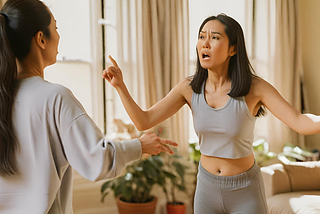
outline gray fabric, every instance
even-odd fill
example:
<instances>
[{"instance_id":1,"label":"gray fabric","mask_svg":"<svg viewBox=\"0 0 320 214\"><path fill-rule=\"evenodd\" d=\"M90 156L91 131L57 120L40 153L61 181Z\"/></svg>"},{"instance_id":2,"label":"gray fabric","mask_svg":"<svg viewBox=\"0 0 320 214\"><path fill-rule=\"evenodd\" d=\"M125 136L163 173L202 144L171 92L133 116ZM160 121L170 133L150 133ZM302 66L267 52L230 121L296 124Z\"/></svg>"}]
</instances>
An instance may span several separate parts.
<instances>
[{"instance_id":1,"label":"gray fabric","mask_svg":"<svg viewBox=\"0 0 320 214\"><path fill-rule=\"evenodd\" d=\"M138 139L121 142L108 142L77 100L70 91L61 85L49 83L40 77L33 77L15 81L18 91L15 99L13 121L15 132L20 148L16 155L18 169L19 173L8 178L0 177L0 213L11 214L72 214L72 167L88 180L95 181L120 175L128 162L139 159L141 155L141 146Z\"/></svg>"},{"instance_id":2,"label":"gray fabric","mask_svg":"<svg viewBox=\"0 0 320 214\"><path fill-rule=\"evenodd\" d=\"M248 156L253 152L252 145L254 137L254 127L256 118L252 116L249 110L244 97L232 98L231 96L223 108L215 109L210 107L205 100L204 89L204 85L200 94L193 93L191 103L191 107L193 115L194 128L199 138L200 148L201 153L205 155L232 159L236 159Z\"/></svg>"},{"instance_id":3,"label":"gray fabric","mask_svg":"<svg viewBox=\"0 0 320 214\"><path fill-rule=\"evenodd\" d=\"M259 165L255 164L247 171L238 175L232 176L217 176L210 173L203 168L200 161L197 178L197 185L194 203L194 214L268 214L268 211L265 194L263 181Z\"/></svg>"}]
</instances>

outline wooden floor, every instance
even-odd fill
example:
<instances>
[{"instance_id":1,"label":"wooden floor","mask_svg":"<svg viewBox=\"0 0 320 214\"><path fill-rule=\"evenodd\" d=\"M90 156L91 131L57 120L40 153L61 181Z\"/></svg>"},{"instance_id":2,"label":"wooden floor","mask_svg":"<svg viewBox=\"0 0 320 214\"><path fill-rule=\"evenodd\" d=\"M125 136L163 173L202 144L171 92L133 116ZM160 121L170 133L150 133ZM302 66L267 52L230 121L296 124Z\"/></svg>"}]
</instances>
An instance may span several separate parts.
<instances>
[{"instance_id":1,"label":"wooden floor","mask_svg":"<svg viewBox=\"0 0 320 214\"><path fill-rule=\"evenodd\" d=\"M74 176L73 199L73 206L75 214L119 214L116 205L115 200L112 194L106 197L103 204L101 201L101 195L100 190L101 186L104 181L94 182L89 181L84 178L78 173L74 170Z\"/></svg>"},{"instance_id":2,"label":"wooden floor","mask_svg":"<svg viewBox=\"0 0 320 214\"><path fill-rule=\"evenodd\" d=\"M84 178L78 173L74 171L73 201L73 208L75 214L118 214L118 212L115 200L113 194L108 195L105 199L103 204L101 201L101 196L100 189L104 181L94 182L89 181ZM156 196L157 196L158 200L156 210L156 214L166 214L166 207L165 209L166 203L165 196L160 188L155 188L151 193ZM182 195L178 198L185 202L187 206L187 210L186 214L192 214L192 200L190 196Z\"/></svg>"}]
</instances>

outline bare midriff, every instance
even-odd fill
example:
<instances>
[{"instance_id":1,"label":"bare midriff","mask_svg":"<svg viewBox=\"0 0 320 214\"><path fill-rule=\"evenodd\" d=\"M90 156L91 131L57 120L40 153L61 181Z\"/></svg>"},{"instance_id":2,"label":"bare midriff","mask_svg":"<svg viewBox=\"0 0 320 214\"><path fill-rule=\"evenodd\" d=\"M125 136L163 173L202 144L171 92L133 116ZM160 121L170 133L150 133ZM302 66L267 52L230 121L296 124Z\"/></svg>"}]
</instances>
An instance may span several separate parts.
<instances>
[{"instance_id":1,"label":"bare midriff","mask_svg":"<svg viewBox=\"0 0 320 214\"><path fill-rule=\"evenodd\" d=\"M240 174L247 171L248 170L253 166L254 162L254 155L252 152L249 156L237 159L231 159L223 158L208 156L201 154L201 164L204 168L205 169L212 174L220 176L231 176Z\"/></svg>"}]
</instances>

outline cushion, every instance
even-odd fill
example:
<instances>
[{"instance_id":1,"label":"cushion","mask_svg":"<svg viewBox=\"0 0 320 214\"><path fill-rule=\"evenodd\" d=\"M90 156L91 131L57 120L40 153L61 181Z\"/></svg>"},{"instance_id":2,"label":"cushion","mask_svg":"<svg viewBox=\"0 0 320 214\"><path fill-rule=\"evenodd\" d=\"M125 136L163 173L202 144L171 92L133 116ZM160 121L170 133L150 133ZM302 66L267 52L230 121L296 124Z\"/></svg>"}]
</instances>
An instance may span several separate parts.
<instances>
[{"instance_id":1,"label":"cushion","mask_svg":"<svg viewBox=\"0 0 320 214\"><path fill-rule=\"evenodd\" d=\"M267 200L268 205L269 209L269 214L319 214L320 212L320 191L301 191L297 192L293 192L285 193L278 194L268 199Z\"/></svg>"},{"instance_id":2,"label":"cushion","mask_svg":"<svg viewBox=\"0 0 320 214\"><path fill-rule=\"evenodd\" d=\"M284 168L283 164L274 164L269 166L261 167L261 170L265 186L266 197L268 198L276 194L288 192L292 191L291 190L291 188L289 178L287 173L285 169Z\"/></svg>"},{"instance_id":3,"label":"cushion","mask_svg":"<svg viewBox=\"0 0 320 214\"><path fill-rule=\"evenodd\" d=\"M309 162L292 162L284 164L284 167L289 177L291 187L291 191L295 191L316 190L320 190L320 161L311 161Z\"/></svg>"}]
</instances>

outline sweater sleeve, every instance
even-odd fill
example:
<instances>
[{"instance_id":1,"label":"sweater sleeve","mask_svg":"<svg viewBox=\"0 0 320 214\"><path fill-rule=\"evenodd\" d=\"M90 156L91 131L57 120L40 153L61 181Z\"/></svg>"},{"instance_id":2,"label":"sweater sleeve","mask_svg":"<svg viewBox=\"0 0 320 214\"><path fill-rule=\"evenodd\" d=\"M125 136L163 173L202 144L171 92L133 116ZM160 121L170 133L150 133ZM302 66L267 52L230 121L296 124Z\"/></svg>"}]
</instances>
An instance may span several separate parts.
<instances>
[{"instance_id":1,"label":"sweater sleeve","mask_svg":"<svg viewBox=\"0 0 320 214\"><path fill-rule=\"evenodd\" d=\"M66 157L72 167L84 177L89 180L96 181L103 179L112 178L121 175L127 164L132 161L140 159L142 153L140 140L136 139L128 140L120 142L106 140L100 130L86 113L80 103L71 94L66 101L67 102L62 101L63 104L60 108L59 112L60 116L59 116L61 135L61 139L65 154Z\"/></svg>"}]
</instances>

